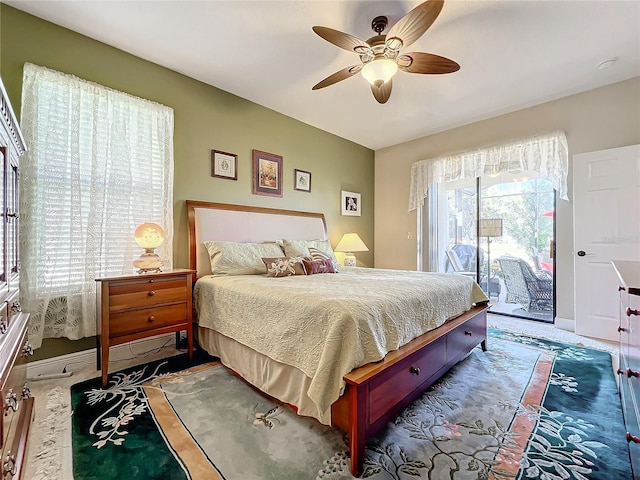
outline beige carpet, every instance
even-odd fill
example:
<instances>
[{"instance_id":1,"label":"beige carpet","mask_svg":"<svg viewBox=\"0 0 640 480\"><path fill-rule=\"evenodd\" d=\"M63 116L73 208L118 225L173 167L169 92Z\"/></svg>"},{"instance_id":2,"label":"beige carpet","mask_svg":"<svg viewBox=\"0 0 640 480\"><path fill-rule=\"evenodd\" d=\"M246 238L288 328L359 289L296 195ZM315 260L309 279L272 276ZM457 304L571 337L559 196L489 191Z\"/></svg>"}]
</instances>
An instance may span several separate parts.
<instances>
[{"instance_id":1,"label":"beige carpet","mask_svg":"<svg viewBox=\"0 0 640 480\"><path fill-rule=\"evenodd\" d=\"M31 392L36 396L36 406L35 419L31 433L27 467L23 478L31 480L72 480L70 415L71 417L69 387L73 384L99 375L93 363L74 370L73 376L67 378L36 381L30 381ZM579 336L571 332L555 328L553 325L489 314L489 327L515 332L566 343L572 343L611 352L613 361L612 367L616 369L618 344ZM166 347L151 355L143 353L132 359L111 364L110 370L114 371L180 353L172 347Z\"/></svg>"}]
</instances>

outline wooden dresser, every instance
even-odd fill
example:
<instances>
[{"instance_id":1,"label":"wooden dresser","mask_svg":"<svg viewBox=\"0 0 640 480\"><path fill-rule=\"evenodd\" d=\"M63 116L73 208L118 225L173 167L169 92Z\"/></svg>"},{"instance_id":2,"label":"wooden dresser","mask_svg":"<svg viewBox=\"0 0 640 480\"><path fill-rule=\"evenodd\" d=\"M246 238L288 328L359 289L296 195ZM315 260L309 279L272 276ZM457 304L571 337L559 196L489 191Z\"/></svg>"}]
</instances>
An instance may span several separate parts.
<instances>
[{"instance_id":1,"label":"wooden dresser","mask_svg":"<svg viewBox=\"0 0 640 480\"><path fill-rule=\"evenodd\" d=\"M106 387L110 346L120 344L147 337L173 332L187 331L188 355L193 358L192 307L192 278L196 271L183 269L165 272L97 279L97 332L98 350L97 365L102 371L102 385Z\"/></svg>"},{"instance_id":2,"label":"wooden dresser","mask_svg":"<svg viewBox=\"0 0 640 480\"><path fill-rule=\"evenodd\" d=\"M19 158L25 151L25 144L3 84L0 79L0 176L0 246L1 250L0 267L0 385L3 404L2 422L0 424L0 449L3 480L22 478L25 463L29 432L33 417L34 405L26 379L26 358L34 353L28 343L27 332L28 315L20 310L18 286L19 265L18 256L18 196Z\"/></svg>"},{"instance_id":3,"label":"wooden dresser","mask_svg":"<svg viewBox=\"0 0 640 480\"><path fill-rule=\"evenodd\" d=\"M639 409L640 395L640 262L626 261L612 261L619 279L620 313L620 323L618 329L620 336L619 369L618 369L621 399L626 429L626 438L629 443L631 462L635 479L640 479L640 413Z\"/></svg>"}]
</instances>

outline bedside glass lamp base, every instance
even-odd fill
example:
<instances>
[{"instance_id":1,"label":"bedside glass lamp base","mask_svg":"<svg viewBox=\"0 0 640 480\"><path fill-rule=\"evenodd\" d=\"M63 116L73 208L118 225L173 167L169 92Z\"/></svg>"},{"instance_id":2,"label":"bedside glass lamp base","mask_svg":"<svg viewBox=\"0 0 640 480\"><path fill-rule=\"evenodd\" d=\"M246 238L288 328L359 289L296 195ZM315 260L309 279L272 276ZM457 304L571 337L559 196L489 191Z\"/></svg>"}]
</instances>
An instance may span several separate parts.
<instances>
[{"instance_id":1,"label":"bedside glass lamp base","mask_svg":"<svg viewBox=\"0 0 640 480\"><path fill-rule=\"evenodd\" d=\"M137 272L138 274L154 272L161 272L164 262L157 254L153 253L147 253L145 252L137 259L133 262L133 266L138 268Z\"/></svg>"}]
</instances>

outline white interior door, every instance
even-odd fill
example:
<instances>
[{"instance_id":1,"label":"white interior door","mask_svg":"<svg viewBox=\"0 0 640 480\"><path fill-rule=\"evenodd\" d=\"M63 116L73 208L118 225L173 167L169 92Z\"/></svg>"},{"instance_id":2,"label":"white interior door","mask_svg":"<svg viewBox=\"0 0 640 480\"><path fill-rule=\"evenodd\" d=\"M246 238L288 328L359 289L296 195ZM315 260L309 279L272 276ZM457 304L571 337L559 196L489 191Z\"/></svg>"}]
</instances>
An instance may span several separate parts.
<instances>
[{"instance_id":1,"label":"white interior door","mask_svg":"<svg viewBox=\"0 0 640 480\"><path fill-rule=\"evenodd\" d=\"M574 179L574 245L575 325L576 333L587 336L618 341L618 281L610 262L614 260L640 260L640 145L625 147L575 155L573 159Z\"/></svg>"}]
</instances>

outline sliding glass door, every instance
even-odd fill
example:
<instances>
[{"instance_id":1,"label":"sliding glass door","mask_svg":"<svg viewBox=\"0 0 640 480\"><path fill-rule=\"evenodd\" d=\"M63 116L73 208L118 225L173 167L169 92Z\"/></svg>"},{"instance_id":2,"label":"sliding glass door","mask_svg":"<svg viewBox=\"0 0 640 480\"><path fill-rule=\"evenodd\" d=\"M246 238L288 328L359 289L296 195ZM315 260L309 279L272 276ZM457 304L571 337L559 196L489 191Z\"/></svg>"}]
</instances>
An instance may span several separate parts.
<instances>
[{"instance_id":1,"label":"sliding glass door","mask_svg":"<svg viewBox=\"0 0 640 480\"><path fill-rule=\"evenodd\" d=\"M425 222L431 228L426 232L431 270L472 276L491 300L490 312L550 322L554 319L554 281L555 271L553 255L555 192L548 181L520 175L501 174L496 176L457 181L438 185L430 198L429 217L435 220Z\"/></svg>"}]
</instances>

